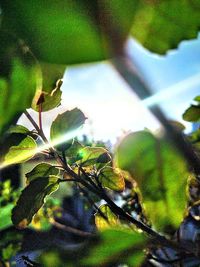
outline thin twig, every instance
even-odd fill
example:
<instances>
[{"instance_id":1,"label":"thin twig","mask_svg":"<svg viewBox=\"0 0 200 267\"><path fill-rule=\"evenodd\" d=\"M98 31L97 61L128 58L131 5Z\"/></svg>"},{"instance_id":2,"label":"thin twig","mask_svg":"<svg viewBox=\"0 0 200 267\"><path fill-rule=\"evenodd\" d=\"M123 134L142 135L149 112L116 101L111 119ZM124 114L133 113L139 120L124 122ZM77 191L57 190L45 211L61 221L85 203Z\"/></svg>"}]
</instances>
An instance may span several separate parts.
<instances>
[{"instance_id":1,"label":"thin twig","mask_svg":"<svg viewBox=\"0 0 200 267\"><path fill-rule=\"evenodd\" d=\"M76 228L69 226L64 225L56 221L52 221L54 222L51 222L51 224L61 230L65 230L64 231L72 233L76 235L84 237L88 237L92 236L92 233L80 230Z\"/></svg>"}]
</instances>

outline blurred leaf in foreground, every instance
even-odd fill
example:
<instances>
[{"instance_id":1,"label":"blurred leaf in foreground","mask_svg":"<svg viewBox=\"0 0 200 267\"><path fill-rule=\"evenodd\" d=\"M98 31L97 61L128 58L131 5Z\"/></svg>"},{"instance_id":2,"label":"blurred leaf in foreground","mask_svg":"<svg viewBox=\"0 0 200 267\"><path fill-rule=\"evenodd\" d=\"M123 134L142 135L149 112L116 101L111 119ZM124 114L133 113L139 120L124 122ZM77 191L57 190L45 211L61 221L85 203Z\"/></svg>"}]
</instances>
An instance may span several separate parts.
<instances>
[{"instance_id":1,"label":"blurred leaf in foreground","mask_svg":"<svg viewBox=\"0 0 200 267\"><path fill-rule=\"evenodd\" d=\"M129 172L136 181L141 191L143 200L146 210L147 215L155 227L161 231L165 230L169 226L176 228L182 220L184 211L186 204L186 185L188 174L186 164L184 160L171 145L164 140L155 138L149 131L141 131L139 132L131 133L123 139L117 148L115 157L116 163L119 167Z\"/></svg>"}]
</instances>

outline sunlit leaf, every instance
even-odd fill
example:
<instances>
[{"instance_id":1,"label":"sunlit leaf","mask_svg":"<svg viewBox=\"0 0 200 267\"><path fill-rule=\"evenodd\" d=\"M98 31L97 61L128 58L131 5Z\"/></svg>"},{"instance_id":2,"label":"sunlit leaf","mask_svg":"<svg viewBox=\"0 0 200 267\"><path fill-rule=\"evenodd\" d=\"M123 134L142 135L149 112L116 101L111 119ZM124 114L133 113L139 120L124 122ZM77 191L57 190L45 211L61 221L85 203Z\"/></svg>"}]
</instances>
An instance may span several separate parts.
<instances>
[{"instance_id":1,"label":"sunlit leaf","mask_svg":"<svg viewBox=\"0 0 200 267\"><path fill-rule=\"evenodd\" d=\"M77 1L60 1L52 2L50 6L48 1L23 1L12 0L8 1L0 1L4 15L3 26L5 30L10 30L22 38L26 40L33 50L34 54L41 60L47 62L69 64L95 61L104 59L109 57L111 53L110 48L113 43L117 47L114 49L118 52L121 51L125 40L131 27L134 14L134 3L130 0L124 1L120 0L116 1Z\"/></svg>"},{"instance_id":2,"label":"sunlit leaf","mask_svg":"<svg viewBox=\"0 0 200 267\"><path fill-rule=\"evenodd\" d=\"M159 1L133 0L133 5L135 6L134 13L134 18L131 32L134 38L136 38L143 46L152 51L160 54L166 53L169 49L176 48L182 40L191 39L196 38L200 27L200 19L199 15L200 3L198 0L190 1L191 0L181 1L177 0L169 1Z\"/></svg>"},{"instance_id":3,"label":"sunlit leaf","mask_svg":"<svg viewBox=\"0 0 200 267\"><path fill-rule=\"evenodd\" d=\"M194 101L198 102L199 104L200 102L200 94L198 97L197 95L194 99Z\"/></svg>"},{"instance_id":4,"label":"sunlit leaf","mask_svg":"<svg viewBox=\"0 0 200 267\"><path fill-rule=\"evenodd\" d=\"M110 207L106 204L105 205L101 205L99 208L99 210L95 215L95 223L98 229L100 229L100 230L116 226L119 224L118 217L111 211Z\"/></svg>"},{"instance_id":5,"label":"sunlit leaf","mask_svg":"<svg viewBox=\"0 0 200 267\"><path fill-rule=\"evenodd\" d=\"M34 156L36 152L37 146L37 145L34 139L30 136L29 136L22 134L11 134L4 140L6 140L4 144L2 145L1 150L2 153L1 158L2 164L6 166L7 165L25 162Z\"/></svg>"},{"instance_id":6,"label":"sunlit leaf","mask_svg":"<svg viewBox=\"0 0 200 267\"><path fill-rule=\"evenodd\" d=\"M7 132L9 134L17 133L20 134L28 135L30 133L29 128L28 130L25 126L19 125L15 125L11 126Z\"/></svg>"},{"instance_id":7,"label":"sunlit leaf","mask_svg":"<svg viewBox=\"0 0 200 267\"><path fill-rule=\"evenodd\" d=\"M38 89L32 103L32 108L37 111L42 111L42 112L50 110L60 105L61 101L62 92L61 90L63 74L65 70L66 66L60 65L48 64L42 63L41 66L42 72L42 76L43 84L42 88Z\"/></svg>"},{"instance_id":8,"label":"sunlit leaf","mask_svg":"<svg viewBox=\"0 0 200 267\"><path fill-rule=\"evenodd\" d=\"M143 249L146 243L146 239L143 234L131 231L126 230L114 229L106 229L100 233L99 241L91 244L92 246L88 248L88 256L82 260L82 266L117 266L114 264L128 264L128 266L139 267L144 258L144 254Z\"/></svg>"},{"instance_id":9,"label":"sunlit leaf","mask_svg":"<svg viewBox=\"0 0 200 267\"><path fill-rule=\"evenodd\" d=\"M148 216L157 229L162 230L168 230L164 229L169 225L177 228L183 217L183 212L186 205L186 194L185 190L188 174L185 162L177 152L165 141L161 139L156 139L150 132L144 131L132 133L125 137L119 145L117 149L115 159L119 167L127 171L129 171L132 176L137 182L142 194L143 200L146 210Z\"/></svg>"},{"instance_id":10,"label":"sunlit leaf","mask_svg":"<svg viewBox=\"0 0 200 267\"><path fill-rule=\"evenodd\" d=\"M119 191L123 191L125 186L125 183L123 173L118 169L107 166L101 170L99 176L99 181L101 182L102 186L112 190Z\"/></svg>"},{"instance_id":11,"label":"sunlit leaf","mask_svg":"<svg viewBox=\"0 0 200 267\"><path fill-rule=\"evenodd\" d=\"M191 105L184 113L183 115L183 119L190 122L196 122L200 121L200 105Z\"/></svg>"},{"instance_id":12,"label":"sunlit leaf","mask_svg":"<svg viewBox=\"0 0 200 267\"><path fill-rule=\"evenodd\" d=\"M44 203L44 200L46 196L50 194L54 191L57 190L59 185L57 176L49 175L51 176L45 177L41 177L40 179L36 179L30 182L30 184L23 190L17 203L12 212L12 221L15 226L20 229L26 228L31 221L35 213L41 208Z\"/></svg>"},{"instance_id":13,"label":"sunlit leaf","mask_svg":"<svg viewBox=\"0 0 200 267\"><path fill-rule=\"evenodd\" d=\"M90 147L88 146L83 148L78 151L78 156L80 159L80 161L81 165L85 167L86 166L96 165L98 167L103 166L111 161L111 157L106 149L105 149L101 147Z\"/></svg>"},{"instance_id":14,"label":"sunlit leaf","mask_svg":"<svg viewBox=\"0 0 200 267\"><path fill-rule=\"evenodd\" d=\"M71 144L72 142L71 140L78 134L77 129L78 131L82 125L83 127L84 121L85 123L86 118L82 111L76 108L75 109L68 111L58 115L51 125L50 134L52 142L58 143L61 142L61 144L58 149L64 149L68 148Z\"/></svg>"},{"instance_id":15,"label":"sunlit leaf","mask_svg":"<svg viewBox=\"0 0 200 267\"><path fill-rule=\"evenodd\" d=\"M0 230L2 230L6 228L11 226L12 225L11 216L11 212L14 206L13 202L6 205L7 206L0 207Z\"/></svg>"},{"instance_id":16,"label":"sunlit leaf","mask_svg":"<svg viewBox=\"0 0 200 267\"><path fill-rule=\"evenodd\" d=\"M29 183L38 178L43 177L47 177L51 175L59 176L59 169L52 165L47 163L41 163L39 164L33 168L30 172L26 173L27 182Z\"/></svg>"},{"instance_id":17,"label":"sunlit leaf","mask_svg":"<svg viewBox=\"0 0 200 267\"><path fill-rule=\"evenodd\" d=\"M23 111L31 106L32 99L38 86L41 77L39 67L28 48L23 42L18 40L14 37L9 35L5 32L1 31L0 34L0 135L6 130L7 130L11 123L15 123Z\"/></svg>"}]
</instances>

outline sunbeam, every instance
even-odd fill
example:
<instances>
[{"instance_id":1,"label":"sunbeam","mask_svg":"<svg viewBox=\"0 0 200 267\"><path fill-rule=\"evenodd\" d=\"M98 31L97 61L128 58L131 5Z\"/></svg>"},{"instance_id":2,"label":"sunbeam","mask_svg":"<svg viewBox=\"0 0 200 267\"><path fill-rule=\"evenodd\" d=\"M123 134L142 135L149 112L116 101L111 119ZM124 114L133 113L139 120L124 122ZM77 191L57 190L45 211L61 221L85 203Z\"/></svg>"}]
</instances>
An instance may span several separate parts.
<instances>
[{"instance_id":1,"label":"sunbeam","mask_svg":"<svg viewBox=\"0 0 200 267\"><path fill-rule=\"evenodd\" d=\"M158 104L164 101L168 100L177 95L184 92L184 91L190 89L188 88L194 87L198 85L200 85L200 73L199 73L195 75L194 75L175 84L149 97L142 101L143 104L147 107L154 106L152 105Z\"/></svg>"},{"instance_id":2,"label":"sunbeam","mask_svg":"<svg viewBox=\"0 0 200 267\"><path fill-rule=\"evenodd\" d=\"M15 162L16 163L21 163L27 159L29 156L29 158L43 151L56 146L64 143L72 139L76 136L83 133L83 130L81 129L73 131L72 131L59 137L59 138L52 140L54 141L49 141L49 143L45 144L39 146L35 149L30 150L30 148L25 151L25 148L22 150L26 152L18 156L13 160L14 159L7 160L6 162L2 162L1 166L0 164L0 169L2 169L9 166L9 165L14 164L14 160Z\"/></svg>"}]
</instances>

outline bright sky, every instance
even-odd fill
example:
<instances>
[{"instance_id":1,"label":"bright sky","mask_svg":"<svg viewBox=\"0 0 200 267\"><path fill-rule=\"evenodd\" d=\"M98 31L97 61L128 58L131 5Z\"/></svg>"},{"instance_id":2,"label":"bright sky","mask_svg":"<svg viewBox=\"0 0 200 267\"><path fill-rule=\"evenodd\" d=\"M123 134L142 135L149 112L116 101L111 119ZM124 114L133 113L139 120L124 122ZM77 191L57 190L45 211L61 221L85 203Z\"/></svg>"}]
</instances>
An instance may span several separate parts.
<instances>
[{"instance_id":1,"label":"bright sky","mask_svg":"<svg viewBox=\"0 0 200 267\"><path fill-rule=\"evenodd\" d=\"M115 71L112 66L105 62L69 67L66 72L64 78L64 82L62 87L63 95L62 107L50 112L44 114L45 129L48 136L48 129L51 122L58 112L77 107L81 109L88 117L88 121L82 132L92 135L96 139L110 140L115 143L117 137L120 137L124 131L135 131L147 128L154 130L160 126L156 120L148 111L146 107L156 102L162 107L169 118L180 120L182 113L196 95L200 93L200 34L198 39L181 43L178 50L169 52L166 56L160 56L150 53L133 40L128 40L127 49L132 59L137 65L151 88L154 95L149 99L143 101L143 103L139 100ZM25 119L20 120L26 124Z\"/></svg>"}]
</instances>

